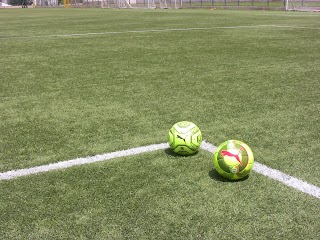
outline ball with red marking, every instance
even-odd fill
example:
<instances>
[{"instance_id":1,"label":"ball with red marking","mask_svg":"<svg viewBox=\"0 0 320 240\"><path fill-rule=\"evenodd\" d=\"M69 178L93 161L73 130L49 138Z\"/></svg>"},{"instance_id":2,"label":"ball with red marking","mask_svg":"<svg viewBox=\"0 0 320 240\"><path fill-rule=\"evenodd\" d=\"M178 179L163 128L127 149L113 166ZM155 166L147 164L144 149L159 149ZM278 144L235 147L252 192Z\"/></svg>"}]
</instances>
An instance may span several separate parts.
<instances>
[{"instance_id":1,"label":"ball with red marking","mask_svg":"<svg viewBox=\"0 0 320 240\"><path fill-rule=\"evenodd\" d=\"M236 140L229 140L219 145L219 146L215 152L213 162L215 168L220 175L228 179L233 180L237 180L242 178L248 175L253 167L254 161L254 157L252 151L248 145L240 141Z\"/></svg>"}]
</instances>

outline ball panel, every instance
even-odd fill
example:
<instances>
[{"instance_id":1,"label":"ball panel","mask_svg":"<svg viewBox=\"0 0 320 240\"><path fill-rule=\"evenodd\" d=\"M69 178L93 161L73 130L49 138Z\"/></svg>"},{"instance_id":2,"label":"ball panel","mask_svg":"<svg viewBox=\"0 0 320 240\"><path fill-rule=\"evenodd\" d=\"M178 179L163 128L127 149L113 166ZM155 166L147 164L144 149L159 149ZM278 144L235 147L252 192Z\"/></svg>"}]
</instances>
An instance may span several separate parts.
<instances>
[{"instance_id":1,"label":"ball panel","mask_svg":"<svg viewBox=\"0 0 320 240\"><path fill-rule=\"evenodd\" d=\"M183 146L179 145L181 146L177 146L173 149L172 150L176 153L180 155L190 155L196 152L197 151L193 151L195 150L188 148L187 146Z\"/></svg>"},{"instance_id":2,"label":"ball panel","mask_svg":"<svg viewBox=\"0 0 320 240\"><path fill-rule=\"evenodd\" d=\"M198 127L195 124L187 121L177 122L173 127L177 130L176 131L182 134L185 134L192 130L194 127Z\"/></svg>"},{"instance_id":3,"label":"ball panel","mask_svg":"<svg viewBox=\"0 0 320 240\"><path fill-rule=\"evenodd\" d=\"M229 140L219 145L214 155L213 163L218 173L224 177L233 180L241 179L242 178L249 174L253 166L254 159L253 154L249 146L240 141L236 140Z\"/></svg>"},{"instance_id":4,"label":"ball panel","mask_svg":"<svg viewBox=\"0 0 320 240\"><path fill-rule=\"evenodd\" d=\"M200 146L200 145L202 141L202 135L200 131L201 130L197 128L195 132L192 134L191 139L192 144L197 145L195 146Z\"/></svg>"},{"instance_id":5,"label":"ball panel","mask_svg":"<svg viewBox=\"0 0 320 240\"><path fill-rule=\"evenodd\" d=\"M173 146L175 141L174 140L175 136L174 138L174 132L173 134L172 129L170 129L168 135L168 140L170 147Z\"/></svg>"},{"instance_id":6,"label":"ball panel","mask_svg":"<svg viewBox=\"0 0 320 240\"><path fill-rule=\"evenodd\" d=\"M202 139L202 137L200 129L193 123L187 121L183 121L177 123L173 125L169 131L169 136L168 138L170 147L174 152L179 154L182 155L189 155L195 153L199 149Z\"/></svg>"}]
</instances>

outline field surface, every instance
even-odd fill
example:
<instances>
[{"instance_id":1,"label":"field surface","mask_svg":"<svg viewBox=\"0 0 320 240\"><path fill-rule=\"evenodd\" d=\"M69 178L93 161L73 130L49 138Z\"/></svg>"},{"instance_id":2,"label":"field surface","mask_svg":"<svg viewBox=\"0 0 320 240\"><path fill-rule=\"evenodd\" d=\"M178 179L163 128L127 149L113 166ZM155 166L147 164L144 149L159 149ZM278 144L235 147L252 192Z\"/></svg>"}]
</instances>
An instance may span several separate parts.
<instances>
[{"instance_id":1,"label":"field surface","mask_svg":"<svg viewBox=\"0 0 320 240\"><path fill-rule=\"evenodd\" d=\"M264 11L191 10L85 9L0 9L0 173L73 159L166 142L169 128L175 123L182 120L192 121L199 126L205 140L217 146L228 139L242 140L250 146L257 162L319 187L320 183L320 122L320 13ZM320 200L255 172L244 180L235 182L227 181L217 175L212 163L212 153L201 150L191 157L177 157L167 149L59 170L7 180L0 180L0 235L4 239L289 239L320 240Z\"/></svg>"}]
</instances>

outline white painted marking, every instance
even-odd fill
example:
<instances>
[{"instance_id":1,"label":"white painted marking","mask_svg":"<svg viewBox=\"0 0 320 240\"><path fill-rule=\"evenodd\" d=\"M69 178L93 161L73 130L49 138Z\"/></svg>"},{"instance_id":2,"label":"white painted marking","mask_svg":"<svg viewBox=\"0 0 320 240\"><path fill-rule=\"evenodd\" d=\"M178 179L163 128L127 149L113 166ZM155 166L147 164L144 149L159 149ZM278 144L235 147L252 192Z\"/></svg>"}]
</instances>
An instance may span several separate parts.
<instances>
[{"instance_id":1,"label":"white painted marking","mask_svg":"<svg viewBox=\"0 0 320 240\"><path fill-rule=\"evenodd\" d=\"M320 17L320 15L318 13L310 12L296 12L295 14L293 13L287 14L289 13L279 14L274 14L270 13L266 14L261 14L264 16L272 16L270 17L274 16L287 17Z\"/></svg>"},{"instance_id":2,"label":"white painted marking","mask_svg":"<svg viewBox=\"0 0 320 240\"><path fill-rule=\"evenodd\" d=\"M263 27L279 28L284 28L299 29L315 30L320 30L320 28L310 27L295 26L285 25L261 25L261 27L265 26Z\"/></svg>"},{"instance_id":3,"label":"white painted marking","mask_svg":"<svg viewBox=\"0 0 320 240\"><path fill-rule=\"evenodd\" d=\"M207 27L184 28L159 29L136 30L121 31L99 32L84 33L62 34L49 35L29 36L0 36L0 39L18 39L23 38L21 39L30 38L40 38L61 37L78 37L85 36L106 35L124 34L131 33L143 33L160 32L181 31L191 31L204 30L225 29L230 29L251 28L262 28L266 27L277 28L282 28L303 29L316 30L320 30L320 28L302 27L298 26L294 26L272 25L245 25L241 26L236 26L214 27L207 28Z\"/></svg>"},{"instance_id":4,"label":"white painted marking","mask_svg":"<svg viewBox=\"0 0 320 240\"><path fill-rule=\"evenodd\" d=\"M95 162L104 161L116 158L134 155L147 152L169 148L169 143L162 143L160 144L156 144L119 151L83 158L79 158L66 161L63 161L46 165L38 166L30 168L16 170L12 170L7 172L0 173L0 180L8 180L23 176L44 172L47 172L52 170L68 168L73 166L86 164Z\"/></svg>"},{"instance_id":5,"label":"white painted marking","mask_svg":"<svg viewBox=\"0 0 320 240\"><path fill-rule=\"evenodd\" d=\"M180 31L184 31L203 30L207 30L210 28L174 28L170 29L157 29L137 30L118 31L102 32L83 33L65 34L59 34L49 35L29 36L7 36L1 37L0 35L0 39L20 38L37 38L56 37L74 37L81 36L100 35L112 35L119 34L136 33L140 33L159 32Z\"/></svg>"},{"instance_id":6,"label":"white painted marking","mask_svg":"<svg viewBox=\"0 0 320 240\"><path fill-rule=\"evenodd\" d=\"M170 147L168 143L160 143L151 145L124 150L83 158L79 158L71 160L54 163L30 168L9 171L0 173L0 180L8 180L24 176L60 169L68 168L73 166L86 164L96 162L110 160L116 158L129 156L138 154L143 153L166 149ZM281 172L281 171L270 168L260 163L256 162L254 164L253 170L261 174L270 178L278 181L288 186L310 195L320 199L320 188L316 186L303 181ZM203 141L201 145L201 149L205 150L213 154L216 151L217 147L205 141Z\"/></svg>"},{"instance_id":7,"label":"white painted marking","mask_svg":"<svg viewBox=\"0 0 320 240\"><path fill-rule=\"evenodd\" d=\"M288 186L296 189L320 199L320 188L316 186L286 174L278 170L274 169L273 169L255 161L254 165L253 170L263 175L278 181Z\"/></svg>"},{"instance_id":8,"label":"white painted marking","mask_svg":"<svg viewBox=\"0 0 320 240\"><path fill-rule=\"evenodd\" d=\"M320 199L320 188L316 186L286 174L278 170L274 169L273 169L255 161L254 163L253 170L254 171L270 178L278 181L288 186L315 197L319 199ZM216 151L217 147L209 143L205 142L205 150L209 151L209 152L213 153Z\"/></svg>"},{"instance_id":9,"label":"white painted marking","mask_svg":"<svg viewBox=\"0 0 320 240\"><path fill-rule=\"evenodd\" d=\"M212 144L209 143L204 140L203 140L201 144L201 149L203 149L209 152L214 153L216 151L217 147Z\"/></svg>"}]
</instances>

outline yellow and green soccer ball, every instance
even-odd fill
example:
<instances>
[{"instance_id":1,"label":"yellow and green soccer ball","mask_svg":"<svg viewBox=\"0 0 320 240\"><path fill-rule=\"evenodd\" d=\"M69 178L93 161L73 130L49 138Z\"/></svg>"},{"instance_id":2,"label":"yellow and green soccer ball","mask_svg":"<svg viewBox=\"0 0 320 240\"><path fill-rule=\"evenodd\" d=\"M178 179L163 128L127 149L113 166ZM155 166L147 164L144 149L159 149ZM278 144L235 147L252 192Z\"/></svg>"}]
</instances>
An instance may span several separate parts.
<instances>
[{"instance_id":1,"label":"yellow and green soccer ball","mask_svg":"<svg viewBox=\"0 0 320 240\"><path fill-rule=\"evenodd\" d=\"M214 154L214 158L213 160L214 166L218 173L222 176L228 179L233 180L237 180L247 176L250 172L253 166L254 161L254 157L252 151L247 144L237 140L229 140L224 142L219 146Z\"/></svg>"},{"instance_id":2,"label":"yellow and green soccer ball","mask_svg":"<svg viewBox=\"0 0 320 240\"><path fill-rule=\"evenodd\" d=\"M169 139L168 139L170 147L172 151L180 155L190 155L196 153L198 150L202 141L202 135L200 130L194 123L187 121L182 121L175 124L170 128L168 136L169 136Z\"/></svg>"}]
</instances>

